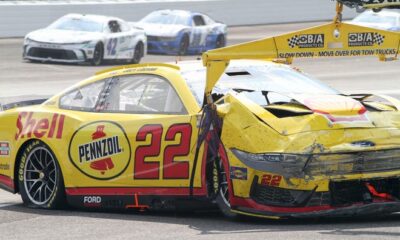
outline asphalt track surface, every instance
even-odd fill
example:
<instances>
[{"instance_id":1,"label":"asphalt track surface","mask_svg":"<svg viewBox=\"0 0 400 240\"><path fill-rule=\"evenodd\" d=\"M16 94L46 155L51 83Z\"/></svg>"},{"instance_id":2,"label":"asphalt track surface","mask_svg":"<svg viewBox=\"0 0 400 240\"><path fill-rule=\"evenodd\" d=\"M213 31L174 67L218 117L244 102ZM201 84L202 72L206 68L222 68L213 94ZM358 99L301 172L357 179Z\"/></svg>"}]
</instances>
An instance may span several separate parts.
<instances>
[{"instance_id":1,"label":"asphalt track surface","mask_svg":"<svg viewBox=\"0 0 400 240\"><path fill-rule=\"evenodd\" d=\"M18 195L13 195L0 190L0 239L144 239L148 240L159 239L267 239L281 240L295 239L299 240L320 239L398 239L400 235L400 214L370 218L289 220L279 221L246 218L239 221L228 220L216 211L183 214L179 213L95 212L77 210L51 211L24 208ZM0 102L52 95L75 83L92 75L97 71L110 67L111 65L98 67L56 64L33 64L21 60L21 51L22 39L0 39ZM294 65L345 93L359 93L370 92L400 97L400 73L399 62L380 62L375 58L351 58L295 60ZM256 39L315 25L317 23L293 24L231 28L228 43L233 44ZM149 55L142 62L168 62L175 61L177 57L171 56ZM182 59L194 60L199 56L189 56Z\"/></svg>"}]
</instances>

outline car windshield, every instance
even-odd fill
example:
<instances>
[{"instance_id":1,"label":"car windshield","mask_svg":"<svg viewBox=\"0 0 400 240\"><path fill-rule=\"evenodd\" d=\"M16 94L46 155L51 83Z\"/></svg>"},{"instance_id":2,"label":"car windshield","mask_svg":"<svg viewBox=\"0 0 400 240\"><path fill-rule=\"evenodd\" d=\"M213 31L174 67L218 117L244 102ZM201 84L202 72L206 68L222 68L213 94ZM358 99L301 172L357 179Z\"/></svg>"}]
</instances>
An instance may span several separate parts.
<instances>
[{"instance_id":1,"label":"car windshield","mask_svg":"<svg viewBox=\"0 0 400 240\"><path fill-rule=\"evenodd\" d=\"M265 65L235 67L229 68L221 78L213 90L213 93L224 94L231 90L235 90L241 92L249 98L261 104L257 99L259 99L263 92L271 92L285 95L296 94L340 94L338 91L311 77L305 74L295 70L288 66L272 64L267 64ZM183 75L196 98L199 104L201 105L203 100L204 94L206 74L205 68L201 70L184 72Z\"/></svg>"},{"instance_id":2,"label":"car windshield","mask_svg":"<svg viewBox=\"0 0 400 240\"><path fill-rule=\"evenodd\" d=\"M69 30L73 31L94 32L102 32L103 30L103 25L102 23L87 19L70 17L62 17L48 27L50 29Z\"/></svg>"},{"instance_id":3,"label":"car windshield","mask_svg":"<svg viewBox=\"0 0 400 240\"><path fill-rule=\"evenodd\" d=\"M370 12L366 12L356 17L353 21L353 22L358 23L366 23L383 24L387 24L392 26L396 25L396 16L390 15L386 15L379 13Z\"/></svg>"},{"instance_id":4,"label":"car windshield","mask_svg":"<svg viewBox=\"0 0 400 240\"><path fill-rule=\"evenodd\" d=\"M166 12L153 12L142 19L141 22L145 23L162 24L182 25L188 25L189 23L188 17L184 15L175 14Z\"/></svg>"}]
</instances>

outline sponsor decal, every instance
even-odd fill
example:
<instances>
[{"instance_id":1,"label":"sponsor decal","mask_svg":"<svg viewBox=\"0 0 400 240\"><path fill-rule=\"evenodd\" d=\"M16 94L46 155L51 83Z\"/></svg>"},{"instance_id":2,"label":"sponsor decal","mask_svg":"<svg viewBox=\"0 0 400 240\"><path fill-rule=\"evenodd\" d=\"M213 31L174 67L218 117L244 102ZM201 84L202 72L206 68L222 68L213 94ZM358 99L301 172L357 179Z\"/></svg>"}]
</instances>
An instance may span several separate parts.
<instances>
[{"instance_id":1,"label":"sponsor decal","mask_svg":"<svg viewBox=\"0 0 400 240\"><path fill-rule=\"evenodd\" d=\"M383 44L385 40L385 36L375 32L361 32L357 33L349 33L348 38L348 46L351 47L355 47L374 46L375 44L379 45Z\"/></svg>"},{"instance_id":2,"label":"sponsor decal","mask_svg":"<svg viewBox=\"0 0 400 240\"><path fill-rule=\"evenodd\" d=\"M10 156L10 143L8 142L0 142L0 157L3 156ZM1 166L0 168L1 170Z\"/></svg>"},{"instance_id":3,"label":"sponsor decal","mask_svg":"<svg viewBox=\"0 0 400 240\"><path fill-rule=\"evenodd\" d=\"M61 114L52 114L50 118L43 117L39 118L34 117L34 112L21 112L18 117L16 124L17 132L15 136L15 140L26 138L44 138L42 137L61 139L62 137L64 125L65 115Z\"/></svg>"},{"instance_id":4,"label":"sponsor decal","mask_svg":"<svg viewBox=\"0 0 400 240\"><path fill-rule=\"evenodd\" d=\"M0 164L0 170L9 170L10 169L10 165L8 164Z\"/></svg>"},{"instance_id":5,"label":"sponsor decal","mask_svg":"<svg viewBox=\"0 0 400 240\"><path fill-rule=\"evenodd\" d=\"M75 132L72 137L69 148L69 157L72 162L81 172L90 177L102 180L111 179L120 175L127 167L130 161L131 149L129 141L122 127L116 123L110 122L102 121L88 124L82 127Z\"/></svg>"},{"instance_id":6,"label":"sponsor decal","mask_svg":"<svg viewBox=\"0 0 400 240\"><path fill-rule=\"evenodd\" d=\"M230 175L231 179L247 180L247 168L236 167L232 166L231 168L230 166Z\"/></svg>"},{"instance_id":7,"label":"sponsor decal","mask_svg":"<svg viewBox=\"0 0 400 240\"><path fill-rule=\"evenodd\" d=\"M103 199L99 196L84 196L83 198L83 202L84 206L93 207L97 206L101 206L102 200Z\"/></svg>"},{"instance_id":8,"label":"sponsor decal","mask_svg":"<svg viewBox=\"0 0 400 240\"><path fill-rule=\"evenodd\" d=\"M296 35L291 38L287 40L288 42L289 47L293 48L297 47L302 48L323 48L325 44L325 35L323 34L303 34L301 35Z\"/></svg>"},{"instance_id":9,"label":"sponsor decal","mask_svg":"<svg viewBox=\"0 0 400 240\"><path fill-rule=\"evenodd\" d=\"M279 187L280 184L282 179L282 176L278 175L264 174L261 179L261 185L271 186L275 187Z\"/></svg>"}]
</instances>

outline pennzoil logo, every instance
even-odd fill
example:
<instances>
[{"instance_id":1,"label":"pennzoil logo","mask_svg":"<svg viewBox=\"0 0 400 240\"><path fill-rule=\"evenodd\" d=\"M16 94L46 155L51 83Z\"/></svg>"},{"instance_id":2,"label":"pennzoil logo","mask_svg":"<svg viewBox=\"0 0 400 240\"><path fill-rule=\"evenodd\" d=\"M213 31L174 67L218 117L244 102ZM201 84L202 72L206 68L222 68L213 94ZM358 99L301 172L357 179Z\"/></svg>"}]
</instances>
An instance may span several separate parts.
<instances>
[{"instance_id":1,"label":"pennzoil logo","mask_svg":"<svg viewBox=\"0 0 400 240\"><path fill-rule=\"evenodd\" d=\"M359 33L349 33L348 38L348 43L349 47L355 47L374 46L375 44L379 45L383 44L385 40L385 36L375 32L363 32Z\"/></svg>"},{"instance_id":2,"label":"pennzoil logo","mask_svg":"<svg viewBox=\"0 0 400 240\"><path fill-rule=\"evenodd\" d=\"M323 48L325 44L325 39L324 34L303 34L301 35L296 35L291 38L287 40L288 42L289 47L293 48L297 47L302 48Z\"/></svg>"},{"instance_id":3,"label":"pennzoil logo","mask_svg":"<svg viewBox=\"0 0 400 240\"><path fill-rule=\"evenodd\" d=\"M127 167L129 163L131 154L131 149L129 141L124 131L120 125L112 122L101 121L88 124L77 130L72 137L69 148L69 156L71 161L81 172L90 177L103 180L115 178L121 174Z\"/></svg>"}]
</instances>

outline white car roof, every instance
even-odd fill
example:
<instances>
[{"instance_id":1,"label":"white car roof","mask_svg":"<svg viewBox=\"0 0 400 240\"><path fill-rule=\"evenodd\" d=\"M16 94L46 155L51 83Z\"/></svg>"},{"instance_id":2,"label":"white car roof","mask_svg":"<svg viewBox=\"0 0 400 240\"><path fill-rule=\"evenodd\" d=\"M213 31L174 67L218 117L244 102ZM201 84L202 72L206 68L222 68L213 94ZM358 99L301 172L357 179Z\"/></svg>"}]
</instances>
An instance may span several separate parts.
<instances>
[{"instance_id":1,"label":"white car roof","mask_svg":"<svg viewBox=\"0 0 400 240\"><path fill-rule=\"evenodd\" d=\"M83 14L70 13L62 17L74 18L85 19L89 20L104 23L102 22L107 22L111 20L116 20L123 21L122 19L115 17L101 15Z\"/></svg>"}]
</instances>

